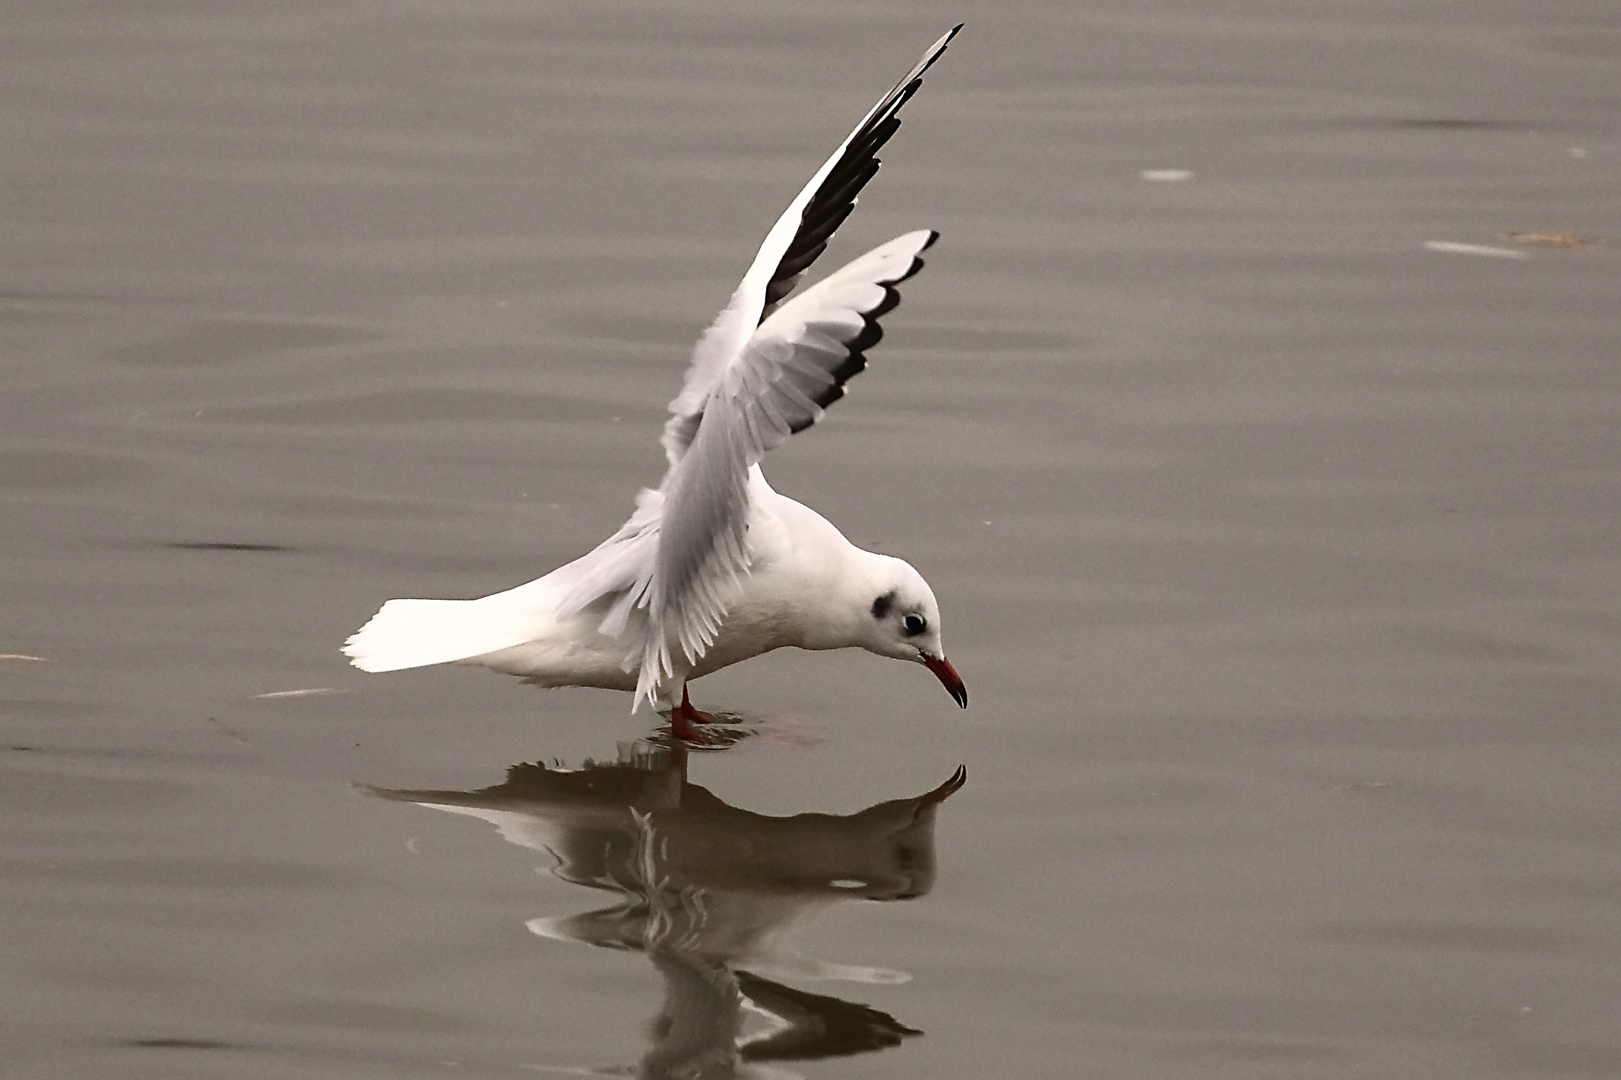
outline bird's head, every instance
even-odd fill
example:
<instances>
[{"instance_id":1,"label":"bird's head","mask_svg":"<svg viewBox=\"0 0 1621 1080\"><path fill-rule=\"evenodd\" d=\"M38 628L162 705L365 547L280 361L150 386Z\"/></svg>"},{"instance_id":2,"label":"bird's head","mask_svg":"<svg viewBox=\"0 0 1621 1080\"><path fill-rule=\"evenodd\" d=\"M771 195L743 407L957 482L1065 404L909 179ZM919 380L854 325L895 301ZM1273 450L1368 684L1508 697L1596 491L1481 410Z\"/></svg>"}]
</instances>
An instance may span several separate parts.
<instances>
[{"instance_id":1,"label":"bird's head","mask_svg":"<svg viewBox=\"0 0 1621 1080\"><path fill-rule=\"evenodd\" d=\"M946 657L942 646L939 608L931 587L909 563L887 556L875 556L869 573L863 575L867 588L857 599L864 609L858 621L861 627L858 644L876 654L923 664L935 675L961 707L967 708L967 691L962 680Z\"/></svg>"}]
</instances>

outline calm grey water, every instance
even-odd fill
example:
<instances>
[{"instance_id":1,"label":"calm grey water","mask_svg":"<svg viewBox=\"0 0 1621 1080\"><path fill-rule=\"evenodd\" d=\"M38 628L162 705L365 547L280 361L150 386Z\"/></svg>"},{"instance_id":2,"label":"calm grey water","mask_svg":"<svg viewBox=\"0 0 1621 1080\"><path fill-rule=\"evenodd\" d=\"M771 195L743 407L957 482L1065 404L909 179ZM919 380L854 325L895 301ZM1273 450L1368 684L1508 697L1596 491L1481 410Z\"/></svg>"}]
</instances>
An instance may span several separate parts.
<instances>
[{"instance_id":1,"label":"calm grey water","mask_svg":"<svg viewBox=\"0 0 1621 1080\"><path fill-rule=\"evenodd\" d=\"M10 4L0 18L0 567L0 1072L21 1078L680 1076L1353 1078L1612 1077L1621 1073L1621 316L1621 19L1612 3L1213 3L728 4L318 3ZM606 536L661 467L656 431L688 353L785 202L871 102L957 17L969 25L931 76L829 260L922 225L944 234L849 399L766 462L775 485L825 512L857 542L908 557L933 580L973 708L960 713L925 672L858 654L772 655L696 683L698 703L746 718L730 748L672 757L618 693L536 690L471 669L361 675L335 649L388 596L478 596L534 577ZM1532 230L1589 243L1522 244Z\"/></svg>"}]
</instances>

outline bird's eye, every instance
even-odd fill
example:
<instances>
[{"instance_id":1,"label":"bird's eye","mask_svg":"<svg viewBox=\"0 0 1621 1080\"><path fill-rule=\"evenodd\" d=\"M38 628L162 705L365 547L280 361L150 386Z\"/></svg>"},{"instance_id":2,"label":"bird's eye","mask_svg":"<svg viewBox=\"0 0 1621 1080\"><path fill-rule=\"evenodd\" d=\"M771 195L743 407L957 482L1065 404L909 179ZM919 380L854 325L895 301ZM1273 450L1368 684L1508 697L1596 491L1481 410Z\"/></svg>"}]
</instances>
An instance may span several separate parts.
<instances>
[{"instance_id":1,"label":"bird's eye","mask_svg":"<svg viewBox=\"0 0 1621 1080\"><path fill-rule=\"evenodd\" d=\"M925 618L918 614L912 613L905 616L903 620L903 631L908 636L914 636L923 632L927 626Z\"/></svg>"}]
</instances>

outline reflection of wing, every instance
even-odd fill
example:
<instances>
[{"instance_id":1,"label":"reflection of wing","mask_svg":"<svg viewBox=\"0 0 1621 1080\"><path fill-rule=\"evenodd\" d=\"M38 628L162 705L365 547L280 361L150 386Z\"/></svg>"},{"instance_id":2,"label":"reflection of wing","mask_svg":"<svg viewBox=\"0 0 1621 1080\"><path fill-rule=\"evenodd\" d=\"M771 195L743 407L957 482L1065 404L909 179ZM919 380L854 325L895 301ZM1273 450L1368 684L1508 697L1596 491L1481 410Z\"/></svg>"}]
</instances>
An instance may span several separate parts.
<instances>
[{"instance_id":1,"label":"reflection of wing","mask_svg":"<svg viewBox=\"0 0 1621 1080\"><path fill-rule=\"evenodd\" d=\"M736 1036L741 1020L741 1001L735 976L727 967L677 953L651 950L649 958L665 979L665 1002L662 1012L651 1024L653 1043L639 1064L635 1076L649 1078L681 1078L736 1077L738 1054Z\"/></svg>"},{"instance_id":2,"label":"reflection of wing","mask_svg":"<svg viewBox=\"0 0 1621 1080\"><path fill-rule=\"evenodd\" d=\"M675 637L688 664L694 663L710 645L728 606L730 590L749 568L746 535L750 470L768 450L817 421L826 407L843 396L845 382L866 367L865 352L883 336L877 320L900 301L895 287L922 268L921 254L938 235L925 229L899 237L860 257L778 308L757 328L706 399L701 421L685 452L665 476L656 558L649 591L650 632L644 644L637 698L653 700L665 679L675 674L670 639Z\"/></svg>"},{"instance_id":3,"label":"reflection of wing","mask_svg":"<svg viewBox=\"0 0 1621 1080\"><path fill-rule=\"evenodd\" d=\"M736 973L738 987L751 1004L781 1021L781 1025L762 1035L745 1040L741 1047L742 1057L748 1061L803 1060L852 1055L896 1046L905 1038L923 1033L899 1022L893 1016L861 1004L798 990L739 969Z\"/></svg>"}]
</instances>

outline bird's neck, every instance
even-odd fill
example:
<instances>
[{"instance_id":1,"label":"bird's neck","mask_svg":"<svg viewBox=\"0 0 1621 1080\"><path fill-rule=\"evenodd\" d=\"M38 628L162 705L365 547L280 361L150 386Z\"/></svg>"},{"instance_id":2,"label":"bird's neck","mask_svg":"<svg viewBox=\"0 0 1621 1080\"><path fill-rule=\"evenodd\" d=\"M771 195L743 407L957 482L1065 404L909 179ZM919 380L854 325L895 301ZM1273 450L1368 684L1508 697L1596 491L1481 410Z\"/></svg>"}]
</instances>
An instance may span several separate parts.
<instances>
[{"instance_id":1,"label":"bird's neck","mask_svg":"<svg viewBox=\"0 0 1621 1080\"><path fill-rule=\"evenodd\" d=\"M865 646L872 630L872 600L884 590L877 584L884 579L889 557L850 546L822 578L818 585L827 602L817 606L814 620L804 628L804 649L830 649Z\"/></svg>"}]
</instances>

